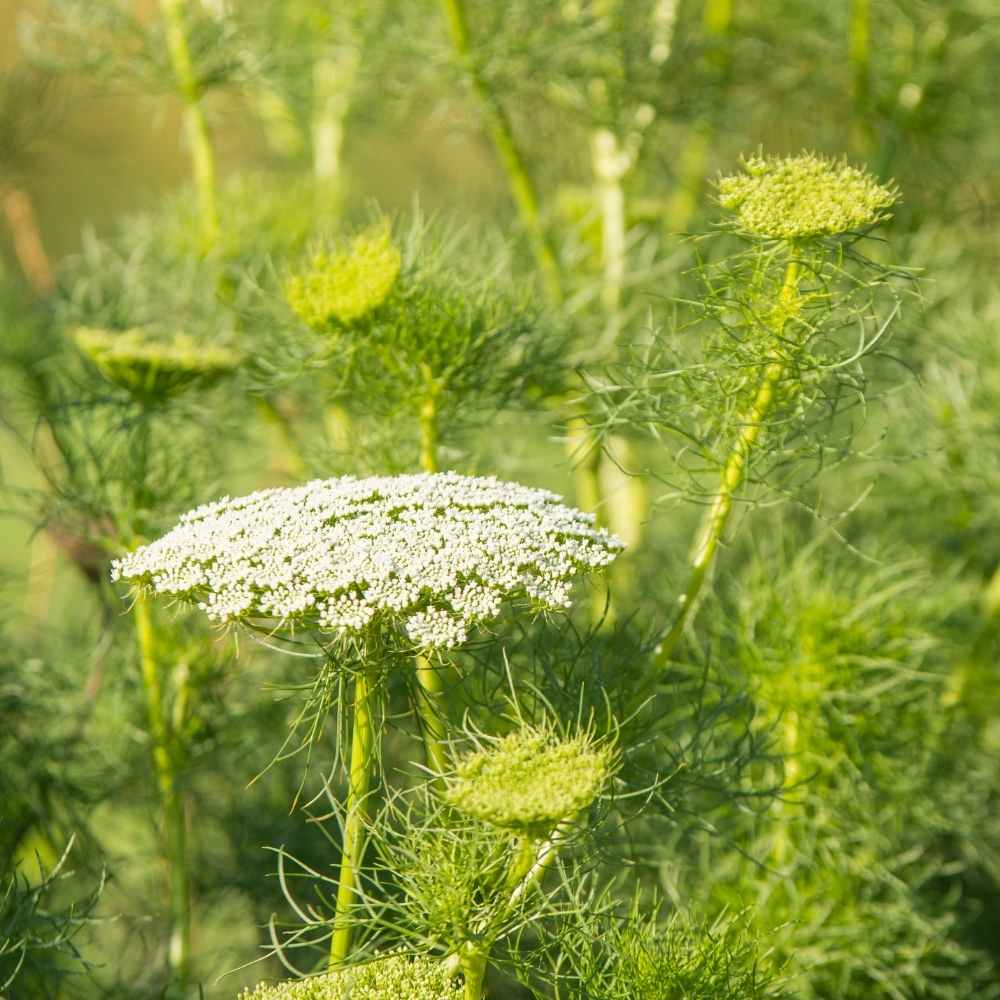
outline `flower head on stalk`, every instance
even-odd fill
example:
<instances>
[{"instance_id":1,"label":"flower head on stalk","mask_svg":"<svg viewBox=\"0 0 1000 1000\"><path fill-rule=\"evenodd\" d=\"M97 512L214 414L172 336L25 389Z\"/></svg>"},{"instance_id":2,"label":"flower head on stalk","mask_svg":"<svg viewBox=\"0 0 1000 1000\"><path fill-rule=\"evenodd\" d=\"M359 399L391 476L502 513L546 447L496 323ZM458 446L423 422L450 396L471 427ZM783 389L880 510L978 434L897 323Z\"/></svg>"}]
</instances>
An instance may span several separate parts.
<instances>
[{"instance_id":1,"label":"flower head on stalk","mask_svg":"<svg viewBox=\"0 0 1000 1000\"><path fill-rule=\"evenodd\" d=\"M737 230L747 235L770 239L793 240L835 235L866 229L887 218L891 207L900 196L894 185L880 185L872 175L841 160L833 160L808 153L793 157L773 157L753 156L743 161L741 173L722 177L717 184L719 204L734 213Z\"/></svg>"},{"instance_id":2,"label":"flower head on stalk","mask_svg":"<svg viewBox=\"0 0 1000 1000\"><path fill-rule=\"evenodd\" d=\"M364 231L354 238L348 249L337 253L318 253L312 259L307 269L290 277L285 285L285 297L290 307L303 322L312 327L322 327L331 322L348 324L371 312L384 302L395 284L402 266L402 256L393 243L388 225L382 224Z\"/></svg>"},{"instance_id":3,"label":"flower head on stalk","mask_svg":"<svg viewBox=\"0 0 1000 1000\"><path fill-rule=\"evenodd\" d=\"M195 386L207 387L231 374L243 361L242 355L225 347L203 344L184 334L163 337L141 329L115 331L81 326L73 332L72 338L77 347L107 381L126 391L137 401L146 404L163 402Z\"/></svg>"},{"instance_id":4,"label":"flower head on stalk","mask_svg":"<svg viewBox=\"0 0 1000 1000\"><path fill-rule=\"evenodd\" d=\"M237 1000L404 1000L461 1000L463 989L448 973L442 962L426 957L409 958L404 955L392 955L352 969L338 970L306 979L286 981L275 984L261 984L240 994Z\"/></svg>"},{"instance_id":5,"label":"flower head on stalk","mask_svg":"<svg viewBox=\"0 0 1000 1000\"><path fill-rule=\"evenodd\" d=\"M528 728L513 733L459 761L455 775L447 784L443 798L462 814L495 826L516 831L550 829L561 821L577 815L597 798L614 770L613 752L609 746L598 744L588 733L562 740L552 733Z\"/></svg>"},{"instance_id":6,"label":"flower head on stalk","mask_svg":"<svg viewBox=\"0 0 1000 1000\"><path fill-rule=\"evenodd\" d=\"M594 517L563 505L556 494L490 478L445 473L359 479L348 477L314 481L299 487L266 490L235 499L226 498L190 511L170 533L114 562L113 577L194 603L218 622L249 621L279 627L301 626L337 635L378 627L400 630L420 648L450 648L465 642L471 626L497 617L505 600L524 600L543 608L568 607L573 577L609 564L623 547L620 541L594 525Z\"/></svg>"}]
</instances>

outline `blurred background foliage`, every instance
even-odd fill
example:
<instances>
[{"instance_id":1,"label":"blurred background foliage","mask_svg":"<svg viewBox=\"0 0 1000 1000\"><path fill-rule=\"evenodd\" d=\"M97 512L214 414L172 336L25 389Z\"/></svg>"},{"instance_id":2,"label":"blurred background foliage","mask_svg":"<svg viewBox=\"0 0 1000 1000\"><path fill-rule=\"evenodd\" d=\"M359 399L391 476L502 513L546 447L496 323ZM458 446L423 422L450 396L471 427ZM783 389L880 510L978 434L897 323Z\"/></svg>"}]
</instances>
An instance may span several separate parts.
<instances>
[{"instance_id":1,"label":"blurred background foliage","mask_svg":"<svg viewBox=\"0 0 1000 1000\"><path fill-rule=\"evenodd\" d=\"M666 777L641 825L614 843L610 869L631 872L640 897L657 897L693 964L721 968L728 954L710 930L731 913L754 927L790 995L831 1000L1000 997L1000 136L995 115L1000 16L992 0L839 0L826 4L729 0L358 0L190 0L180 5L191 56L190 78L180 79L157 3L119 0L7 0L0 9L0 632L0 995L23 997L164 997L167 884L145 706L127 603L108 581L108 559L171 525L179 513L213 497L323 474L416 471L422 459L422 404L441 395L441 465L549 487L588 507L587 481L600 485L598 516L631 545L607 604L552 631L501 625L506 651L473 647L457 659L474 683L470 712L501 699L508 664L562 712L609 697L631 747L622 772L635 789ZM850 458L742 509L710 591L657 693L671 710L651 712L634 674L677 593L700 507L649 416L602 425L601 399L586 403L606 449L603 461L573 415L593 379L649 356L666 334L697 354L686 306L726 241L692 239L717 227L711 180L757 150L845 154L903 191L893 219L866 251L882 265L906 264L920 275L867 379L863 420L849 417ZM329 844L294 806L304 758L276 753L302 707L314 665L215 635L179 613L156 613L170 668L163 696L189 835L196 982L213 999L279 972L268 923L293 920L267 844L321 870L332 862ZM414 348L381 331L383 374L354 375L343 334L299 324L284 298L289 277L315 254L388 216L420 294L392 306L452 352L452 325L431 314L454 286L469 317L499 343L495 371L413 381ZM158 350L214 347L233 352L233 370L212 380L175 373L171 391L136 391L78 349L78 329L141 330ZM206 189L197 158L191 115L199 115L215 158ZM205 190L216 191L217 233L205 228ZM683 983L658 990L651 977L643 997L685 997ZM408 738L400 732L385 755L405 762Z\"/></svg>"}]
</instances>

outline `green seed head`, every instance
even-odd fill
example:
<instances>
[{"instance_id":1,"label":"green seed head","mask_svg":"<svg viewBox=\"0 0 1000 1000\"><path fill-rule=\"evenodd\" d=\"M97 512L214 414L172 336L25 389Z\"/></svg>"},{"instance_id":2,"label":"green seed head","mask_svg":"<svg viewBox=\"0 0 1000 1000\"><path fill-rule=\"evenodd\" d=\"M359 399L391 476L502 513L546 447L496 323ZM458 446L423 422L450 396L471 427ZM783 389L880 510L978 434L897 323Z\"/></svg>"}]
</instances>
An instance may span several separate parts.
<instances>
[{"instance_id":1,"label":"green seed head","mask_svg":"<svg viewBox=\"0 0 1000 1000\"><path fill-rule=\"evenodd\" d=\"M596 746L590 737L585 735L563 740L543 732L524 730L510 735L490 747L470 755L460 762L444 793L446 800L461 813L499 827L519 831L531 830L546 831L561 821L572 817L591 804L600 793L613 769L611 748Z\"/></svg>"},{"instance_id":2,"label":"green seed head","mask_svg":"<svg viewBox=\"0 0 1000 1000\"><path fill-rule=\"evenodd\" d=\"M869 174L846 163L806 153L796 157L779 158L754 156L742 162L744 172L720 178L718 182L718 198L722 207L735 213L737 229L749 235L773 239L792 240L840 234L865 229L887 218L889 209L899 198L895 186L882 186Z\"/></svg>"},{"instance_id":3,"label":"green seed head","mask_svg":"<svg viewBox=\"0 0 1000 1000\"><path fill-rule=\"evenodd\" d=\"M302 980L287 981L275 984L261 984L240 994L238 1000L403 1000L460 1000L464 990L449 976L441 961L424 957L410 958L403 955L393 955L353 969L340 970Z\"/></svg>"},{"instance_id":4,"label":"green seed head","mask_svg":"<svg viewBox=\"0 0 1000 1000\"><path fill-rule=\"evenodd\" d=\"M350 324L371 312L384 302L397 280L402 262L400 251L394 246L387 225L379 225L361 233L353 240L348 250L336 254L319 253L312 260L308 269L290 278L286 283L285 294L288 304L302 321L312 327L322 327L331 322Z\"/></svg>"},{"instance_id":5,"label":"green seed head","mask_svg":"<svg viewBox=\"0 0 1000 1000\"><path fill-rule=\"evenodd\" d=\"M162 402L196 385L205 386L216 382L230 374L241 364L243 357L236 352L222 347L205 345L184 334L162 336L140 329L118 331L81 327L72 332L73 342L109 382L129 392L137 401L148 404Z\"/></svg>"}]
</instances>

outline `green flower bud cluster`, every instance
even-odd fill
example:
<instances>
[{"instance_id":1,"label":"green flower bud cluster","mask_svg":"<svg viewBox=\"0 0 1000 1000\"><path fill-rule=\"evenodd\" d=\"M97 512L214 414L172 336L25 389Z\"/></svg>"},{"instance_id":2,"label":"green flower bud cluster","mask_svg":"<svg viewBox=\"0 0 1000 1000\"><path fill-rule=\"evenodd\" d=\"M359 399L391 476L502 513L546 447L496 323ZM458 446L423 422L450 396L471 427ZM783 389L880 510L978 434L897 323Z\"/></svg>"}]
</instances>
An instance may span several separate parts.
<instances>
[{"instance_id":1,"label":"green flower bud cluster","mask_svg":"<svg viewBox=\"0 0 1000 1000\"><path fill-rule=\"evenodd\" d=\"M321 253L314 256L308 269L289 278L285 286L285 298L291 308L302 321L311 327L320 328L332 322L349 324L371 312L383 303L396 283L402 264L401 252L394 246L388 225L380 225L361 232L352 242L348 250L333 254Z\"/></svg>"},{"instance_id":2,"label":"green flower bud cluster","mask_svg":"<svg viewBox=\"0 0 1000 1000\"><path fill-rule=\"evenodd\" d=\"M336 971L302 980L293 980L272 984L260 984L241 993L238 1000L405 1000L461 1000L463 989L449 974L441 961L425 957L409 958L404 955L392 955L359 967Z\"/></svg>"},{"instance_id":3,"label":"green flower bud cluster","mask_svg":"<svg viewBox=\"0 0 1000 1000\"><path fill-rule=\"evenodd\" d=\"M233 372L242 363L243 355L223 347L206 345L185 334L161 337L141 329L121 331L82 327L72 333L73 342L109 382L125 390L137 400L144 403L162 402L196 385L204 387L214 383Z\"/></svg>"},{"instance_id":4,"label":"green flower bud cluster","mask_svg":"<svg viewBox=\"0 0 1000 1000\"><path fill-rule=\"evenodd\" d=\"M887 218L889 209L899 198L895 186L882 186L868 173L845 163L806 153L795 157L781 158L756 156L743 161L743 173L719 178L718 199L722 207L735 213L738 228L746 234L773 239L791 240L840 234L867 228Z\"/></svg>"},{"instance_id":5,"label":"green flower bud cluster","mask_svg":"<svg viewBox=\"0 0 1000 1000\"><path fill-rule=\"evenodd\" d=\"M611 748L597 746L586 734L562 741L547 733L529 729L513 733L487 748L469 755L458 763L455 776L447 784L443 797L451 806L463 814L499 827L512 830L548 829L563 820L573 817L597 798L613 770Z\"/></svg>"}]
</instances>

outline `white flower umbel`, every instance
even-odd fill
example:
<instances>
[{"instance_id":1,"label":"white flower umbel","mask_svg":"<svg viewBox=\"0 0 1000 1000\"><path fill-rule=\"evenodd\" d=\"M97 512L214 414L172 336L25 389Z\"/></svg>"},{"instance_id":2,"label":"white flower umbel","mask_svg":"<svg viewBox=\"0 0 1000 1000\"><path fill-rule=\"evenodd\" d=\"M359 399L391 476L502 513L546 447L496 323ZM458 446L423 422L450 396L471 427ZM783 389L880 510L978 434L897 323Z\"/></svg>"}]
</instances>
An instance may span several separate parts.
<instances>
[{"instance_id":1,"label":"white flower umbel","mask_svg":"<svg viewBox=\"0 0 1000 1000\"><path fill-rule=\"evenodd\" d=\"M348 477L314 481L299 487L264 490L238 499L225 498L187 513L170 533L113 563L112 576L194 603L216 621L267 621L283 627L300 625L331 633L361 631L372 625L401 628L417 646L447 648L463 643L472 625L497 617L504 600L525 599L544 607L568 607L572 577L610 563L623 547L618 539L595 527L593 516L563 505L556 494L490 478L445 473L359 479Z\"/></svg>"}]
</instances>

